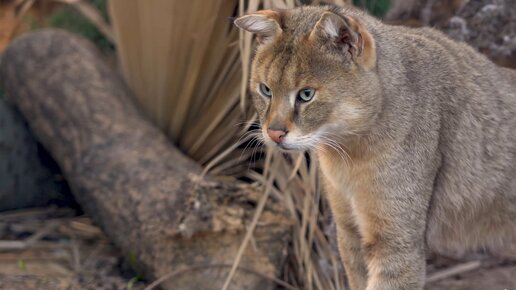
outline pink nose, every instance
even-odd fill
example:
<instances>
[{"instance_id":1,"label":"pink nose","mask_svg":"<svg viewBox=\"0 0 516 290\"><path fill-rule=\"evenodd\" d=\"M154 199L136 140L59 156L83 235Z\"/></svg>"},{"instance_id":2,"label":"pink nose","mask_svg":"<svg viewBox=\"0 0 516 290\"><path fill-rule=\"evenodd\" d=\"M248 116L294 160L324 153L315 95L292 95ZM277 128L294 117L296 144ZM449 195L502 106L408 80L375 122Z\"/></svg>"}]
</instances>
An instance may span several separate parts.
<instances>
[{"instance_id":1,"label":"pink nose","mask_svg":"<svg viewBox=\"0 0 516 290\"><path fill-rule=\"evenodd\" d=\"M267 129L267 132L269 136L273 141L277 143L281 143L283 141L284 137L284 136L288 133L282 130L277 130Z\"/></svg>"}]
</instances>

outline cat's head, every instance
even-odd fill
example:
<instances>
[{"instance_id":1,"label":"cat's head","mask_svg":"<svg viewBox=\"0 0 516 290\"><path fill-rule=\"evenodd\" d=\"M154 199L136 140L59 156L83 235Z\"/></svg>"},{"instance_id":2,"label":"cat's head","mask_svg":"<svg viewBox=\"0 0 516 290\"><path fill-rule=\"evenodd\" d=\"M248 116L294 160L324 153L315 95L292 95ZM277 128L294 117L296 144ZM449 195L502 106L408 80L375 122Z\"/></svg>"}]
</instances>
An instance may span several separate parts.
<instances>
[{"instance_id":1,"label":"cat's head","mask_svg":"<svg viewBox=\"0 0 516 290\"><path fill-rule=\"evenodd\" d=\"M323 143L340 142L342 138L349 138L367 132L379 112L381 105L380 93L376 71L376 52L374 39L364 26L353 16L345 15L343 11L326 7L305 7L296 9L283 11L264 10L235 19L235 25L242 29L255 33L259 44L253 61L249 87L262 125L263 138L270 143L276 143L280 148L288 150L294 149L303 150L312 149Z\"/></svg>"}]
</instances>

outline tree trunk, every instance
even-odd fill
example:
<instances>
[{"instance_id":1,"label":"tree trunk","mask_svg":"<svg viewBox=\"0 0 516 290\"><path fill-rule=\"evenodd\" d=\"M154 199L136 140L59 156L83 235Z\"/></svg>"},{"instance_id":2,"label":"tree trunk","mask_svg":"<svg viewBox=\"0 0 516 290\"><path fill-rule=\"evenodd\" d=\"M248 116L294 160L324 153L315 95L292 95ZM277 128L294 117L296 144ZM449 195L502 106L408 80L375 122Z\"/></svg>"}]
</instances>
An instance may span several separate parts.
<instances>
[{"instance_id":1,"label":"tree trunk","mask_svg":"<svg viewBox=\"0 0 516 290\"><path fill-rule=\"evenodd\" d=\"M104 64L90 43L67 32L49 30L26 35L13 42L5 53L0 66L0 79L3 83L7 99L16 105L28 121L29 125L60 166L78 202L105 231L131 262L136 260L138 271L151 280L175 271L176 275L164 282L164 289L220 289L229 269L226 265L232 263L260 196L260 190L235 182L223 182L201 175L201 168L171 145L163 134L145 119L135 107L131 94L119 76ZM240 265L253 271L237 271L231 289L272 289L274 284L256 272L273 277L279 275L289 229L289 221L277 203L268 202L253 236L257 247L247 247Z\"/></svg>"}]
</instances>

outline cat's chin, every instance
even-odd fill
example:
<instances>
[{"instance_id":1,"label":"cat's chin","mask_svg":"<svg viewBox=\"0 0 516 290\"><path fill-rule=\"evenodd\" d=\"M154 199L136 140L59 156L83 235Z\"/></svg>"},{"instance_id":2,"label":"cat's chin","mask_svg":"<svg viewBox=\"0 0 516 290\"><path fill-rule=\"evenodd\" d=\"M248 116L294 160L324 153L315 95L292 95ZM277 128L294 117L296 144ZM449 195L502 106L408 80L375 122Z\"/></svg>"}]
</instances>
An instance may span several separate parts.
<instances>
[{"instance_id":1,"label":"cat's chin","mask_svg":"<svg viewBox=\"0 0 516 290\"><path fill-rule=\"evenodd\" d=\"M313 145L312 142L306 142L308 140L301 140L305 142L299 142L301 141L294 138L286 138L288 139L283 141L285 142L277 143L272 141L268 136L264 136L264 139L265 143L271 146L276 148L280 151L285 152L301 152L310 150L312 145Z\"/></svg>"},{"instance_id":2,"label":"cat's chin","mask_svg":"<svg viewBox=\"0 0 516 290\"><path fill-rule=\"evenodd\" d=\"M281 143L280 144L276 144L276 148L283 152L297 152L306 151L310 148L305 148L302 146L297 146L289 144L285 144Z\"/></svg>"},{"instance_id":3,"label":"cat's chin","mask_svg":"<svg viewBox=\"0 0 516 290\"><path fill-rule=\"evenodd\" d=\"M276 144L276 148L281 151L284 152L292 152L297 151L297 149L288 147L282 144Z\"/></svg>"}]
</instances>

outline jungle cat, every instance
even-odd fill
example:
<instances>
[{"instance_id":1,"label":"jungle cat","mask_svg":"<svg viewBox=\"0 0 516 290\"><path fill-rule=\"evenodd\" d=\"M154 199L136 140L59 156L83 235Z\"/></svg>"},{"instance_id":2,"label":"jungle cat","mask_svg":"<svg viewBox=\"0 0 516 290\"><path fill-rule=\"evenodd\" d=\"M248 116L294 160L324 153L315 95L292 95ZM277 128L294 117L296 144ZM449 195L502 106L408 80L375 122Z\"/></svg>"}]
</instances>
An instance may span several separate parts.
<instances>
[{"instance_id":1,"label":"jungle cat","mask_svg":"<svg viewBox=\"0 0 516 290\"><path fill-rule=\"evenodd\" d=\"M361 11L350 8L318 7L302 7L292 10L276 11L264 10L237 18L234 23L240 28L257 34L259 44L252 65L250 87L265 141L285 150L314 150L317 154L327 197L336 222L339 248L351 289L383 290L422 289L425 281L425 252L431 250L442 253L457 253L482 249L498 255L516 255L516 75L514 71L498 67L466 44L453 41L438 31L428 28L414 29L387 25Z\"/></svg>"}]
</instances>

